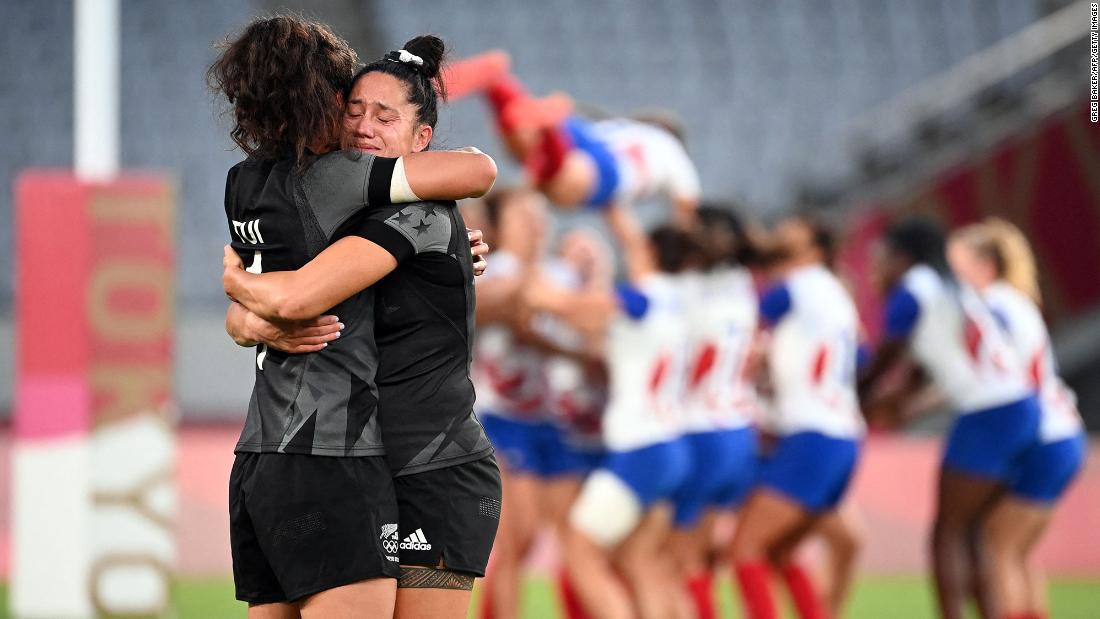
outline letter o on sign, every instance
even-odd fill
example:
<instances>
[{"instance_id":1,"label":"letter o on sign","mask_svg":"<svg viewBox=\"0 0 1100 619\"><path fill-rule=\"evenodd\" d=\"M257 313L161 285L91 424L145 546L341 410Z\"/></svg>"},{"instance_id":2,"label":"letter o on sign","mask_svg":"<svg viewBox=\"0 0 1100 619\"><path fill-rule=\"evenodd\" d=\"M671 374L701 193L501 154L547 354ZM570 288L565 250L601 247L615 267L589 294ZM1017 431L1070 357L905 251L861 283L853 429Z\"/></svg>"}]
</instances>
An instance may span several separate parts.
<instances>
[{"instance_id":1,"label":"letter o on sign","mask_svg":"<svg viewBox=\"0 0 1100 619\"><path fill-rule=\"evenodd\" d=\"M116 616L160 616L167 610L170 603L170 570L163 561L152 555L121 554L104 556L93 565L90 577L91 598L97 615ZM113 584L111 579L118 579Z\"/></svg>"},{"instance_id":2,"label":"letter o on sign","mask_svg":"<svg viewBox=\"0 0 1100 619\"><path fill-rule=\"evenodd\" d=\"M166 336L171 323L170 276L163 265L153 261L141 259L117 260L102 264L93 272L89 289L89 314L93 330L101 336L123 342L146 341ZM133 311L124 311L111 307L111 294L119 291L132 291L143 292L154 298L154 305L147 310Z\"/></svg>"}]
</instances>

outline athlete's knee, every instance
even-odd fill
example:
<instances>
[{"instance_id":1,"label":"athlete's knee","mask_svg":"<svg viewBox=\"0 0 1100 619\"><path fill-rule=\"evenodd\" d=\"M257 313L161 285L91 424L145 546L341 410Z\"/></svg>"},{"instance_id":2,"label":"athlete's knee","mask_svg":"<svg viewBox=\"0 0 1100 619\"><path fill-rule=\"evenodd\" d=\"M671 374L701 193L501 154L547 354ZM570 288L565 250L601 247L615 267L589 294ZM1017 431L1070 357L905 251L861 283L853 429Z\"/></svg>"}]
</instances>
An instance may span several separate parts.
<instances>
[{"instance_id":1,"label":"athlete's knee","mask_svg":"<svg viewBox=\"0 0 1100 619\"><path fill-rule=\"evenodd\" d=\"M859 554L863 547L863 541L862 536L853 529L844 528L837 531L834 535L829 538L829 543L834 553L841 556L850 557Z\"/></svg>"},{"instance_id":2,"label":"athlete's knee","mask_svg":"<svg viewBox=\"0 0 1100 619\"><path fill-rule=\"evenodd\" d=\"M608 548L618 545L637 527L642 515L642 505L633 491L620 479L607 471L599 470L592 474L586 482L576 502L570 511L569 518L570 526L601 547Z\"/></svg>"},{"instance_id":3,"label":"athlete's knee","mask_svg":"<svg viewBox=\"0 0 1100 619\"><path fill-rule=\"evenodd\" d=\"M398 588L407 589L442 589L470 591L473 587L475 575L471 573L443 568L416 566L401 566L401 573L397 584Z\"/></svg>"},{"instance_id":4,"label":"athlete's knee","mask_svg":"<svg viewBox=\"0 0 1100 619\"><path fill-rule=\"evenodd\" d=\"M760 553L767 557L769 563L778 568L781 568L791 563L794 548L770 548L766 549Z\"/></svg>"},{"instance_id":5,"label":"athlete's knee","mask_svg":"<svg viewBox=\"0 0 1100 619\"><path fill-rule=\"evenodd\" d=\"M766 558L770 560L770 550L761 538L751 534L740 528L735 531L734 537L730 546L730 553L732 560L736 562L753 561Z\"/></svg>"}]
</instances>

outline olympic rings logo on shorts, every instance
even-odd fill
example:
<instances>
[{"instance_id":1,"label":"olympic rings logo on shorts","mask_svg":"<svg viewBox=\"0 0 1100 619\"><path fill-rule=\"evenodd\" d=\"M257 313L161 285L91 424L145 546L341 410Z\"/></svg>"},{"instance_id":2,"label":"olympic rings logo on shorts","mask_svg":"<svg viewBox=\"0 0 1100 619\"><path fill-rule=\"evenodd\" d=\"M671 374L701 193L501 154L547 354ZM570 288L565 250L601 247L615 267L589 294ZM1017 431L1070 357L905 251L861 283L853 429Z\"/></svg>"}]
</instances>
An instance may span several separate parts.
<instances>
[{"instance_id":1,"label":"olympic rings logo on shorts","mask_svg":"<svg viewBox=\"0 0 1100 619\"><path fill-rule=\"evenodd\" d=\"M388 540L383 540L382 544L384 548L387 553L392 554L396 553L398 549L398 545L396 541L386 539Z\"/></svg>"}]
</instances>

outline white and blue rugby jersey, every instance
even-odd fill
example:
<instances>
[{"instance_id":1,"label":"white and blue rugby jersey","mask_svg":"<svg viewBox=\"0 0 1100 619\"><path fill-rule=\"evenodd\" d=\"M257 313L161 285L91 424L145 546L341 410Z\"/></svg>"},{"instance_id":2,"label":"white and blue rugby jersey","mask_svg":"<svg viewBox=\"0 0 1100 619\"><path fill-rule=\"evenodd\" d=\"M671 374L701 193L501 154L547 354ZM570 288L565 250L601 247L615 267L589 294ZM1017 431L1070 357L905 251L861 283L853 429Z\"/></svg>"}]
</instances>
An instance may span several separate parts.
<instances>
[{"instance_id":1,"label":"white and blue rugby jersey","mask_svg":"<svg viewBox=\"0 0 1100 619\"><path fill-rule=\"evenodd\" d=\"M614 451L628 451L676 439L682 432L681 412L684 380L686 332L684 322L684 305L676 283L667 275L654 275L635 286L619 285L621 312L610 324L607 341L607 360L610 377L610 393L608 407L604 420L604 440L608 449Z\"/></svg>"},{"instance_id":2,"label":"white and blue rugby jersey","mask_svg":"<svg viewBox=\"0 0 1100 619\"><path fill-rule=\"evenodd\" d=\"M885 325L886 335L891 338L908 340L913 355L947 397L958 413L965 414L1005 405L1023 399L1032 393L1022 365L988 307L978 294L968 287L945 279L929 266L919 265L910 268L887 300Z\"/></svg>"},{"instance_id":3,"label":"white and blue rugby jersey","mask_svg":"<svg viewBox=\"0 0 1100 619\"><path fill-rule=\"evenodd\" d=\"M757 414L758 402L754 383L746 371L758 324L758 305L756 293L750 273L745 268L722 268L710 272L689 274L682 278L689 351L684 419L684 430L690 433L740 428L752 424Z\"/></svg>"},{"instance_id":4,"label":"white and blue rugby jersey","mask_svg":"<svg viewBox=\"0 0 1100 619\"><path fill-rule=\"evenodd\" d=\"M761 300L761 319L773 326L768 356L769 369L774 390L774 402L767 420L769 428L781 434L812 431L839 438L858 438L864 434L865 426L859 407L855 381L858 331L858 315L850 295L838 278L824 266L814 265L794 269L782 283L766 292Z\"/></svg>"},{"instance_id":5,"label":"white and blue rugby jersey","mask_svg":"<svg viewBox=\"0 0 1100 619\"><path fill-rule=\"evenodd\" d=\"M1057 374L1057 365L1052 351L1049 334L1039 309L1031 299L1007 283L999 281L988 287L983 294L995 316L1008 333L1010 343L1023 363L1033 387L1038 391L1041 407L1040 437L1043 442L1048 443L1072 437L1080 433L1083 426L1077 409L1075 396Z\"/></svg>"},{"instance_id":6,"label":"white and blue rugby jersey","mask_svg":"<svg viewBox=\"0 0 1100 619\"><path fill-rule=\"evenodd\" d=\"M615 158L620 179L614 195L617 202L635 203L658 194L664 194L673 198L695 199L700 195L700 183L697 171L682 143L669 132L655 125L638 121L619 118L592 122L592 132L594 136L604 142Z\"/></svg>"},{"instance_id":7,"label":"white and blue rugby jersey","mask_svg":"<svg viewBox=\"0 0 1100 619\"><path fill-rule=\"evenodd\" d=\"M546 404L547 390L545 374L545 354L517 341L510 326L505 324L494 324L478 328L476 333L472 374L477 393L476 409L478 413L530 421L543 420L547 417ZM512 278L521 276L522 265L518 258L509 252L498 250L491 255L492 268L478 278L479 285L497 278Z\"/></svg>"}]
</instances>

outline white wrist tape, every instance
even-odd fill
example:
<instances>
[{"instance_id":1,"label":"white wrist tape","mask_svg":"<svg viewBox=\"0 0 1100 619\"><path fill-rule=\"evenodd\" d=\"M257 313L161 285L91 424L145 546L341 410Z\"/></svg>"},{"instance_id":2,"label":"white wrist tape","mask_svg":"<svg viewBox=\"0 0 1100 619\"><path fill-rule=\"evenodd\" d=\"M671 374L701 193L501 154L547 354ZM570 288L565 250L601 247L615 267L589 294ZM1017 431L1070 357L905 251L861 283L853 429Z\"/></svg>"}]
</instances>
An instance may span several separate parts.
<instances>
[{"instance_id":1,"label":"white wrist tape","mask_svg":"<svg viewBox=\"0 0 1100 619\"><path fill-rule=\"evenodd\" d=\"M415 194L410 185L406 175L403 157L399 157L395 163L391 179L390 194L390 202L396 204L420 201L421 198Z\"/></svg>"}]
</instances>

